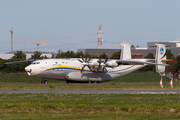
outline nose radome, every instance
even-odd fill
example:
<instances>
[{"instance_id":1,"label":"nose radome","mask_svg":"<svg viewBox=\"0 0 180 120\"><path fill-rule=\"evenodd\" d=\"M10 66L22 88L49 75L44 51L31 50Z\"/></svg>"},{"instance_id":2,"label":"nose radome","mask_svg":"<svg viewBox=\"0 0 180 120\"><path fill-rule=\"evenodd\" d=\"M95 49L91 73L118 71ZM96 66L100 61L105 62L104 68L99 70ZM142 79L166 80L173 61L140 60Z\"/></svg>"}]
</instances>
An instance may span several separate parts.
<instances>
[{"instance_id":1,"label":"nose radome","mask_svg":"<svg viewBox=\"0 0 180 120\"><path fill-rule=\"evenodd\" d=\"M28 65L26 68L25 66L25 70L27 73L30 69Z\"/></svg>"},{"instance_id":2,"label":"nose radome","mask_svg":"<svg viewBox=\"0 0 180 120\"><path fill-rule=\"evenodd\" d=\"M29 76L30 74L31 76L31 71L32 71L28 65L25 69L25 70Z\"/></svg>"},{"instance_id":3,"label":"nose radome","mask_svg":"<svg viewBox=\"0 0 180 120\"><path fill-rule=\"evenodd\" d=\"M31 73L32 70L28 65L25 69L26 72Z\"/></svg>"}]
</instances>

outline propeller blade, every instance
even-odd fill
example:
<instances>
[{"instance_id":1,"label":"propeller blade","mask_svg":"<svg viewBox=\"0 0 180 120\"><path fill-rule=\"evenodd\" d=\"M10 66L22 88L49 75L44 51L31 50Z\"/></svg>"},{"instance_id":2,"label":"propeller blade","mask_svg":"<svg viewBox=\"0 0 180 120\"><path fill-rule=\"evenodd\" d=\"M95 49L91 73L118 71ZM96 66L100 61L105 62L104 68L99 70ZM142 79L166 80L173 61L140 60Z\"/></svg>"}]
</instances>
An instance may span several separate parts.
<instances>
[{"instance_id":1,"label":"propeller blade","mask_svg":"<svg viewBox=\"0 0 180 120\"><path fill-rule=\"evenodd\" d=\"M101 58L99 56L99 60L101 63Z\"/></svg>"},{"instance_id":2,"label":"propeller blade","mask_svg":"<svg viewBox=\"0 0 180 120\"><path fill-rule=\"evenodd\" d=\"M83 66L81 70L81 74L83 70L85 66Z\"/></svg>"},{"instance_id":3,"label":"propeller blade","mask_svg":"<svg viewBox=\"0 0 180 120\"><path fill-rule=\"evenodd\" d=\"M104 67L103 70L103 72L108 73L107 69Z\"/></svg>"},{"instance_id":4,"label":"propeller blade","mask_svg":"<svg viewBox=\"0 0 180 120\"><path fill-rule=\"evenodd\" d=\"M88 56L87 54L85 59L81 56L80 56L82 60L78 59L77 60L82 63L83 66L81 70L80 71L82 74L83 69L87 66L91 72L91 67L89 66L89 62L91 58L91 55L89 59L88 60Z\"/></svg>"},{"instance_id":5,"label":"propeller blade","mask_svg":"<svg viewBox=\"0 0 180 120\"><path fill-rule=\"evenodd\" d=\"M82 56L81 57L84 63L84 60Z\"/></svg>"},{"instance_id":6,"label":"propeller blade","mask_svg":"<svg viewBox=\"0 0 180 120\"><path fill-rule=\"evenodd\" d=\"M97 70L98 71L100 69L100 65Z\"/></svg>"},{"instance_id":7,"label":"propeller blade","mask_svg":"<svg viewBox=\"0 0 180 120\"><path fill-rule=\"evenodd\" d=\"M85 62L87 62L87 59L88 55L86 55Z\"/></svg>"},{"instance_id":8,"label":"propeller blade","mask_svg":"<svg viewBox=\"0 0 180 120\"><path fill-rule=\"evenodd\" d=\"M87 62L89 62L91 59L91 55L89 59Z\"/></svg>"},{"instance_id":9,"label":"propeller blade","mask_svg":"<svg viewBox=\"0 0 180 120\"><path fill-rule=\"evenodd\" d=\"M76 59L80 62L82 63L84 62L79 59Z\"/></svg>"},{"instance_id":10,"label":"propeller blade","mask_svg":"<svg viewBox=\"0 0 180 120\"><path fill-rule=\"evenodd\" d=\"M91 71L91 67L88 65L89 70Z\"/></svg>"},{"instance_id":11,"label":"propeller blade","mask_svg":"<svg viewBox=\"0 0 180 120\"><path fill-rule=\"evenodd\" d=\"M107 54L105 60L104 65L108 60L108 56Z\"/></svg>"}]
</instances>

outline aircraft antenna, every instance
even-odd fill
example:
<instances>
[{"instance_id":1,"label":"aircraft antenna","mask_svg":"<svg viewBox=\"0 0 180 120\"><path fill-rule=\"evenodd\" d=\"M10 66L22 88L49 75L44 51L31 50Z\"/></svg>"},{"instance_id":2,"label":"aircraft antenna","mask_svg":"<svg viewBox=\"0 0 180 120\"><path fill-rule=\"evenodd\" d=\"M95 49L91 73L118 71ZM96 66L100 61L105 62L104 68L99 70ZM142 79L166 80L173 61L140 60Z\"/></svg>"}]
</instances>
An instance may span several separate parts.
<instances>
[{"instance_id":1,"label":"aircraft antenna","mask_svg":"<svg viewBox=\"0 0 180 120\"><path fill-rule=\"evenodd\" d=\"M101 29L102 27L102 25L99 26L98 24L98 33L97 31L98 37L98 45L97 49L104 49L102 45L102 40L103 42L102 35L103 33Z\"/></svg>"}]
</instances>

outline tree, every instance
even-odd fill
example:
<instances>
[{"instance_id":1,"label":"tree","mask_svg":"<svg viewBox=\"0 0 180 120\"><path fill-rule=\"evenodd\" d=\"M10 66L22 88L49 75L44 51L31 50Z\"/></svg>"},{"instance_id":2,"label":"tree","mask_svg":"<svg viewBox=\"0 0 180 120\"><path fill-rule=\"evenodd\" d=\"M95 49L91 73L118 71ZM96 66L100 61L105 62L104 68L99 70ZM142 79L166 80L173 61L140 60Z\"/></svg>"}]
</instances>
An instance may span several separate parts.
<instances>
[{"instance_id":1,"label":"tree","mask_svg":"<svg viewBox=\"0 0 180 120\"><path fill-rule=\"evenodd\" d=\"M23 63L16 63L9 65L3 64L7 62L12 62L16 61L25 60L26 58L26 54L21 51L16 51L16 53L14 53L14 56L7 60L2 60L1 58L0 62L1 60L0 68L1 72L10 72L8 73L13 72L25 71L24 70L24 68L29 64Z\"/></svg>"},{"instance_id":2,"label":"tree","mask_svg":"<svg viewBox=\"0 0 180 120\"><path fill-rule=\"evenodd\" d=\"M107 54L104 53L100 55L99 58L104 59L105 59Z\"/></svg>"},{"instance_id":3,"label":"tree","mask_svg":"<svg viewBox=\"0 0 180 120\"><path fill-rule=\"evenodd\" d=\"M167 59L174 59L174 55L172 54L171 50L167 49L166 51L166 55Z\"/></svg>"},{"instance_id":4,"label":"tree","mask_svg":"<svg viewBox=\"0 0 180 120\"><path fill-rule=\"evenodd\" d=\"M117 51L119 52L114 52L110 58L113 59L119 59L121 54L121 50Z\"/></svg>"},{"instance_id":5,"label":"tree","mask_svg":"<svg viewBox=\"0 0 180 120\"><path fill-rule=\"evenodd\" d=\"M155 65L151 65L147 66L143 68L139 69L139 71L155 71L153 72L157 71L155 69ZM152 55L154 54L149 52L147 55L148 56L143 57L146 58L151 59L155 59L154 55Z\"/></svg>"},{"instance_id":6,"label":"tree","mask_svg":"<svg viewBox=\"0 0 180 120\"><path fill-rule=\"evenodd\" d=\"M26 54L21 51L15 51L17 52L13 54L15 55L10 59L21 60L25 60L26 58Z\"/></svg>"},{"instance_id":7,"label":"tree","mask_svg":"<svg viewBox=\"0 0 180 120\"><path fill-rule=\"evenodd\" d=\"M174 74L176 70L175 71L176 67L175 62L169 61L165 64L169 64L172 66L166 66L166 70L169 72L173 73ZM166 55L167 59L171 59L175 61L176 58L174 56L171 52L171 50L167 49L166 51ZM176 62L176 64L177 64L177 63Z\"/></svg>"},{"instance_id":8,"label":"tree","mask_svg":"<svg viewBox=\"0 0 180 120\"><path fill-rule=\"evenodd\" d=\"M36 59L43 59L45 57L40 55L42 55L42 53L40 53L42 52L36 51L33 53L36 54ZM31 55L31 59L34 59L34 55Z\"/></svg>"},{"instance_id":9,"label":"tree","mask_svg":"<svg viewBox=\"0 0 180 120\"><path fill-rule=\"evenodd\" d=\"M21 72L24 71L22 72L26 71L23 69L29 64L25 62L23 63L16 63L8 65L4 64L6 62L12 62L16 61L25 60L26 58L26 54L21 51L16 51L16 53L14 53L14 55L11 59L7 60L2 60L3 65L1 65L1 71L10 73L11 72Z\"/></svg>"},{"instance_id":10,"label":"tree","mask_svg":"<svg viewBox=\"0 0 180 120\"><path fill-rule=\"evenodd\" d=\"M76 54L76 58L80 58L85 56L84 55L82 51L81 52L77 52Z\"/></svg>"},{"instance_id":11,"label":"tree","mask_svg":"<svg viewBox=\"0 0 180 120\"><path fill-rule=\"evenodd\" d=\"M135 48L135 47L132 43L131 48Z\"/></svg>"},{"instance_id":12,"label":"tree","mask_svg":"<svg viewBox=\"0 0 180 120\"><path fill-rule=\"evenodd\" d=\"M76 58L76 54L72 51L63 52L59 50L56 56L56 58Z\"/></svg>"},{"instance_id":13,"label":"tree","mask_svg":"<svg viewBox=\"0 0 180 120\"><path fill-rule=\"evenodd\" d=\"M174 62L171 62L170 65L171 65L169 69L172 73L174 75L175 73L177 77L178 77L180 69L180 56L178 54L174 60Z\"/></svg>"},{"instance_id":14,"label":"tree","mask_svg":"<svg viewBox=\"0 0 180 120\"><path fill-rule=\"evenodd\" d=\"M66 58L76 58L76 54L72 51L67 51L66 54Z\"/></svg>"}]
</instances>

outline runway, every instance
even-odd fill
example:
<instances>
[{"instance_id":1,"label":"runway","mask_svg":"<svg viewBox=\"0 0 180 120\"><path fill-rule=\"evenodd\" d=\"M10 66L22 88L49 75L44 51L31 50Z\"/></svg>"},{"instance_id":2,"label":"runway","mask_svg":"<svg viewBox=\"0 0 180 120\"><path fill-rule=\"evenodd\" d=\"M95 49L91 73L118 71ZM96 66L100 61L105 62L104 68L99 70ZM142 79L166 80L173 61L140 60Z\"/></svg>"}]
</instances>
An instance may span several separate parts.
<instances>
[{"instance_id":1,"label":"runway","mask_svg":"<svg viewBox=\"0 0 180 120\"><path fill-rule=\"evenodd\" d=\"M83 94L108 94L112 93L117 94L125 94L123 93L129 94L127 93L132 94L137 94L135 93L144 94L163 94L168 93L177 94L175 93L179 94L180 93L180 89L129 89L127 90L0 90L0 93L68 93Z\"/></svg>"}]
</instances>

